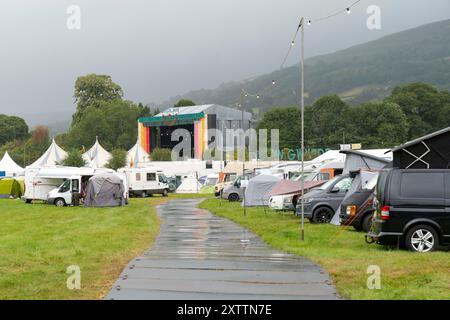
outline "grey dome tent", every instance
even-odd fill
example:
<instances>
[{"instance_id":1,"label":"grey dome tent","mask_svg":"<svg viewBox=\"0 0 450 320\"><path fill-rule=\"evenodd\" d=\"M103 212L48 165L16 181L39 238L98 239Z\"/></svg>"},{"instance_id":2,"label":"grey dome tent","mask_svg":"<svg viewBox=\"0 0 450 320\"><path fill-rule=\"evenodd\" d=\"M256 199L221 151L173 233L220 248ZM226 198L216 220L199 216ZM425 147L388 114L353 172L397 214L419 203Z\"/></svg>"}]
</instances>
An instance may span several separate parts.
<instances>
[{"instance_id":1,"label":"grey dome tent","mask_svg":"<svg viewBox=\"0 0 450 320\"><path fill-rule=\"evenodd\" d=\"M275 176L269 175L259 175L249 180L248 185L245 191L245 198L243 206L263 206L268 204L269 197L268 194L272 189L281 179L281 178Z\"/></svg>"},{"instance_id":2,"label":"grey dome tent","mask_svg":"<svg viewBox=\"0 0 450 320\"><path fill-rule=\"evenodd\" d=\"M118 176L111 174L99 174L91 177L88 181L86 191L86 195L84 203L84 207L102 207L121 206L125 204L124 193L124 189L122 181Z\"/></svg>"}]
</instances>

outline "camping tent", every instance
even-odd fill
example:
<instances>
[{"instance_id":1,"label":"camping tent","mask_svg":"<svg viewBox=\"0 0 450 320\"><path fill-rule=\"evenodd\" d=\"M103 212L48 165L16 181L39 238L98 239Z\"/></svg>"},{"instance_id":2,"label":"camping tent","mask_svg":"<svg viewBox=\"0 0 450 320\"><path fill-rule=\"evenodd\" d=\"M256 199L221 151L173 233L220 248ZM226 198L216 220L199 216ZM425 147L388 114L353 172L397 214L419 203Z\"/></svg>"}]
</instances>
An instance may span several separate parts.
<instances>
[{"instance_id":1,"label":"camping tent","mask_svg":"<svg viewBox=\"0 0 450 320\"><path fill-rule=\"evenodd\" d=\"M86 161L88 166L92 168L103 168L108 162L111 159L112 155L101 146L98 140L98 137L96 137L96 140L93 146L87 151L82 155L83 159Z\"/></svg>"},{"instance_id":2,"label":"camping tent","mask_svg":"<svg viewBox=\"0 0 450 320\"><path fill-rule=\"evenodd\" d=\"M0 198L20 198L23 194L24 190L23 189L23 184L22 184L17 180L15 179L5 178L0 180Z\"/></svg>"},{"instance_id":3,"label":"camping tent","mask_svg":"<svg viewBox=\"0 0 450 320\"><path fill-rule=\"evenodd\" d=\"M150 161L149 155L139 143L136 143L129 151L128 150L126 162L127 160L127 166L137 168L140 164L148 162Z\"/></svg>"},{"instance_id":4,"label":"camping tent","mask_svg":"<svg viewBox=\"0 0 450 320\"><path fill-rule=\"evenodd\" d=\"M271 175L266 175L262 174L255 177L249 180L248 185L245 191L245 197L244 201L243 206L260 206L267 205L268 198L267 193L282 179L278 177Z\"/></svg>"},{"instance_id":5,"label":"camping tent","mask_svg":"<svg viewBox=\"0 0 450 320\"><path fill-rule=\"evenodd\" d=\"M84 207L100 207L121 206L125 204L124 193L124 189L122 181L119 177L113 174L103 173L104 174L93 175L88 181L86 189L86 194L84 202Z\"/></svg>"},{"instance_id":6,"label":"camping tent","mask_svg":"<svg viewBox=\"0 0 450 320\"><path fill-rule=\"evenodd\" d=\"M9 155L6 151L0 163L0 170L1 172L5 172L5 177L12 177L24 175L24 169L15 163Z\"/></svg>"},{"instance_id":7,"label":"camping tent","mask_svg":"<svg viewBox=\"0 0 450 320\"><path fill-rule=\"evenodd\" d=\"M67 153L60 147L56 144L55 140L53 139L51 144L45 153L38 159L32 164L28 167L38 167L36 168L45 167L55 167L60 164L61 164L63 160L67 157Z\"/></svg>"},{"instance_id":8,"label":"camping tent","mask_svg":"<svg viewBox=\"0 0 450 320\"><path fill-rule=\"evenodd\" d=\"M202 186L195 177L191 176L189 176L184 179L183 178L181 185L176 189L176 193L198 193Z\"/></svg>"}]
</instances>

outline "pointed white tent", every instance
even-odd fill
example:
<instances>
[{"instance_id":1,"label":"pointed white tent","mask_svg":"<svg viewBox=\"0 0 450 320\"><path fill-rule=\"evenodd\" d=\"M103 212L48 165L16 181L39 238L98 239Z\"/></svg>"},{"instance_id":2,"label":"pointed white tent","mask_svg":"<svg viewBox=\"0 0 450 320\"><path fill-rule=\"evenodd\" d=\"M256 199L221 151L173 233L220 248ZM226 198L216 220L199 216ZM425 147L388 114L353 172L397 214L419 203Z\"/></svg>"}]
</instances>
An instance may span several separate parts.
<instances>
[{"instance_id":1,"label":"pointed white tent","mask_svg":"<svg viewBox=\"0 0 450 320\"><path fill-rule=\"evenodd\" d=\"M52 139L52 142L50 146L44 154L32 164L31 163L30 167L54 167L61 164L63 160L67 157L67 152L65 152L62 148L57 145L54 139Z\"/></svg>"},{"instance_id":2,"label":"pointed white tent","mask_svg":"<svg viewBox=\"0 0 450 320\"><path fill-rule=\"evenodd\" d=\"M96 137L96 140L93 146L87 151L82 155L83 159L87 162L87 166L94 168L100 168L105 167L105 166L111 158L113 156L101 146L98 140L98 137Z\"/></svg>"},{"instance_id":3,"label":"pointed white tent","mask_svg":"<svg viewBox=\"0 0 450 320\"><path fill-rule=\"evenodd\" d=\"M139 143L138 142L128 151L127 156L127 166L136 168L140 166L139 165L144 163L149 162L150 158L149 155Z\"/></svg>"},{"instance_id":4,"label":"pointed white tent","mask_svg":"<svg viewBox=\"0 0 450 320\"><path fill-rule=\"evenodd\" d=\"M24 174L24 169L15 163L13 159L9 156L8 152L5 152L4 156L0 162L0 172L5 172L5 177L11 177L20 176Z\"/></svg>"}]
</instances>

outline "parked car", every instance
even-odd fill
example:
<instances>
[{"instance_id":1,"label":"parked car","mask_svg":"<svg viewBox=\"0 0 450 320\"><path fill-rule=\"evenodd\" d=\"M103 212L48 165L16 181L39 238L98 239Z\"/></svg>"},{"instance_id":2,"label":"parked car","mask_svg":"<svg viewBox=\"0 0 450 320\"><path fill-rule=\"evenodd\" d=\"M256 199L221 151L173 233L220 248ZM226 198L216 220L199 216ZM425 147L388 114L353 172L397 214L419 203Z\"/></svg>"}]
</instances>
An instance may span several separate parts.
<instances>
[{"instance_id":1,"label":"parked car","mask_svg":"<svg viewBox=\"0 0 450 320\"><path fill-rule=\"evenodd\" d=\"M214 189L214 193L216 197L221 195L221 193L226 185L227 186L228 186L233 184L237 177L238 176L234 173L225 173L227 174L223 174L221 180L219 177L219 181L215 184Z\"/></svg>"},{"instance_id":2,"label":"parked car","mask_svg":"<svg viewBox=\"0 0 450 320\"><path fill-rule=\"evenodd\" d=\"M241 180L248 180L250 179L255 175L251 172L250 172L240 176L232 183L224 186L223 190L221 195L222 199L226 199L230 201L238 201L242 199L244 195L244 190L241 186Z\"/></svg>"},{"instance_id":3,"label":"parked car","mask_svg":"<svg viewBox=\"0 0 450 320\"><path fill-rule=\"evenodd\" d=\"M445 245L450 243L450 169L391 169L380 172L375 193L374 205L375 209L372 229L367 235L380 244L389 244L396 243L407 248L412 251L425 252L435 250L439 244Z\"/></svg>"},{"instance_id":4,"label":"parked car","mask_svg":"<svg viewBox=\"0 0 450 320\"><path fill-rule=\"evenodd\" d=\"M361 174L358 172L358 177L353 180L353 184L357 185L350 189L340 205L340 224L346 226L353 226L356 230L368 232L372 224L373 212L373 205L374 191L378 177L378 173L373 173L369 181L361 181Z\"/></svg>"},{"instance_id":5,"label":"parked car","mask_svg":"<svg viewBox=\"0 0 450 320\"><path fill-rule=\"evenodd\" d=\"M307 169L309 171L304 171L303 177L306 183L311 182L316 182L315 188L322 184L331 179L337 175L342 174L343 168L343 162L329 162L312 169L310 165ZM269 207L274 210L295 211L296 205L300 196L301 198L301 191L288 194L283 194L271 196L269 200ZM296 171L293 176L291 174L294 172L290 172L291 178L292 181L301 181L302 176L300 171ZM310 188L306 188L305 195L307 191L308 193Z\"/></svg>"},{"instance_id":6,"label":"parked car","mask_svg":"<svg viewBox=\"0 0 450 320\"><path fill-rule=\"evenodd\" d=\"M314 223L329 223L331 220L336 210L339 206L352 182L353 178L348 175L338 175L321 186L308 192L302 197L298 199L296 210L297 215L301 215L301 200L303 197L304 207L304 216Z\"/></svg>"}]
</instances>

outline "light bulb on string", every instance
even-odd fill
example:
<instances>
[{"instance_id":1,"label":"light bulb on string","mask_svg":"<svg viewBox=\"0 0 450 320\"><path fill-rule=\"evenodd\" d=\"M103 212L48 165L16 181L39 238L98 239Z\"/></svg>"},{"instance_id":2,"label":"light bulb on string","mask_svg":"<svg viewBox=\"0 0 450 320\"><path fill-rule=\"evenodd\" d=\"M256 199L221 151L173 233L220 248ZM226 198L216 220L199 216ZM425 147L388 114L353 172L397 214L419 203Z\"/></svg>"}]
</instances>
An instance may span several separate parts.
<instances>
[{"instance_id":1,"label":"light bulb on string","mask_svg":"<svg viewBox=\"0 0 450 320\"><path fill-rule=\"evenodd\" d=\"M259 99L261 97L258 95L256 95L256 98Z\"/></svg>"},{"instance_id":2,"label":"light bulb on string","mask_svg":"<svg viewBox=\"0 0 450 320\"><path fill-rule=\"evenodd\" d=\"M352 13L351 12L350 8L346 8L347 15L348 14Z\"/></svg>"},{"instance_id":3,"label":"light bulb on string","mask_svg":"<svg viewBox=\"0 0 450 320\"><path fill-rule=\"evenodd\" d=\"M275 85L276 83L276 81L274 80L272 80L272 85Z\"/></svg>"},{"instance_id":4,"label":"light bulb on string","mask_svg":"<svg viewBox=\"0 0 450 320\"><path fill-rule=\"evenodd\" d=\"M308 23L306 24L311 25L311 22L313 21L309 20L308 19Z\"/></svg>"},{"instance_id":5,"label":"light bulb on string","mask_svg":"<svg viewBox=\"0 0 450 320\"><path fill-rule=\"evenodd\" d=\"M294 46L295 45L295 41L293 39L291 42L291 46Z\"/></svg>"}]
</instances>

